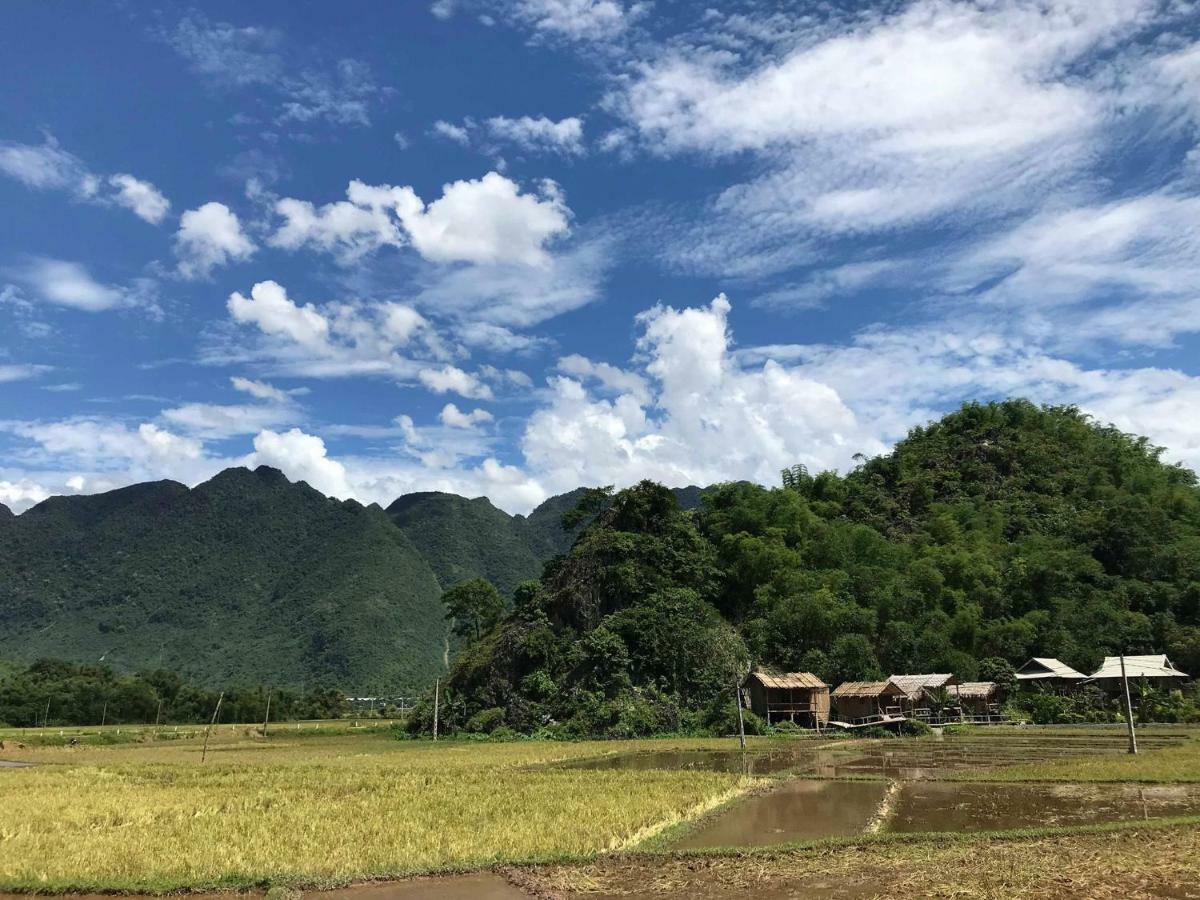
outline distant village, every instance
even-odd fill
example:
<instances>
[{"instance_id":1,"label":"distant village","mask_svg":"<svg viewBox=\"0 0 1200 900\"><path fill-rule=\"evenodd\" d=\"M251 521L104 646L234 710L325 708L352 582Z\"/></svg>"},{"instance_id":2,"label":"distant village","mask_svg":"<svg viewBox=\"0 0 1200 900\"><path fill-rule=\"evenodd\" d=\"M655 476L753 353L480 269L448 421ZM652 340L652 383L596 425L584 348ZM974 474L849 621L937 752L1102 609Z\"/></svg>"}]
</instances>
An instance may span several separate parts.
<instances>
[{"instance_id":1,"label":"distant village","mask_svg":"<svg viewBox=\"0 0 1200 900\"><path fill-rule=\"evenodd\" d=\"M741 691L741 702L771 726L787 721L803 727L851 730L915 720L934 726L949 724L998 724L1010 721L1003 711L1007 691L1016 688L1069 694L1091 684L1112 698L1121 695L1126 678L1131 683L1165 689L1181 687L1191 676L1175 668L1165 654L1106 657L1102 665L1088 676L1053 658L1034 657L1016 670L1012 686L990 681L962 681L952 673L894 674L885 680L845 682L833 689L811 672L779 672L759 667L750 673Z\"/></svg>"}]
</instances>

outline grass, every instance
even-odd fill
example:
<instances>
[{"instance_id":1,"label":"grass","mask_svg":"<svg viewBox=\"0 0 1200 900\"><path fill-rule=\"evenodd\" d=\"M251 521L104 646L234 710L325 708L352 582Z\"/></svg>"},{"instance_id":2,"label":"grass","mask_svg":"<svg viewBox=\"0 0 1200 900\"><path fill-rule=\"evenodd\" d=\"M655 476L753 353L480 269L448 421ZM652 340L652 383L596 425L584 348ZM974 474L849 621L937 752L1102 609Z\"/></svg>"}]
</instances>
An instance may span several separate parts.
<instances>
[{"instance_id":1,"label":"grass","mask_svg":"<svg viewBox=\"0 0 1200 900\"><path fill-rule=\"evenodd\" d=\"M239 887L267 883L319 886L364 879L486 866L501 862L581 858L622 847L705 810L754 783L737 775L703 772L595 770L541 767L536 764L630 748L622 743L509 744L398 742L379 735L325 738L284 736L265 742L236 733L215 741L203 766L197 741L164 744L28 748L21 757L43 763L39 767L0 770L0 808L21 811L0 821L0 890L126 890L160 892L187 887ZM637 748L729 746L729 741L637 742Z\"/></svg>"}]
</instances>

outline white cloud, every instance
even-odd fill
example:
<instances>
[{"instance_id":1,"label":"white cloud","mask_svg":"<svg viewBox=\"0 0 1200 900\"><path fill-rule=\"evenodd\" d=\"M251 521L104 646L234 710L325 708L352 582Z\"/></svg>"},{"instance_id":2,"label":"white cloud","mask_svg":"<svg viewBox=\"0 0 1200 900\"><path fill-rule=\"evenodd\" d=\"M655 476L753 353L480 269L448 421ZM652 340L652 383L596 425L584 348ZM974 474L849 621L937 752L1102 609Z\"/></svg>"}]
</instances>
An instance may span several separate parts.
<instances>
[{"instance_id":1,"label":"white cloud","mask_svg":"<svg viewBox=\"0 0 1200 900\"><path fill-rule=\"evenodd\" d=\"M254 434L264 429L293 423L300 417L296 408L286 404L238 404L188 403L180 406L163 410L161 415L171 425L189 434L207 438L219 439L242 434Z\"/></svg>"},{"instance_id":2,"label":"white cloud","mask_svg":"<svg viewBox=\"0 0 1200 900\"><path fill-rule=\"evenodd\" d=\"M1057 0L979 4L925 0L858 15L814 14L780 47L761 55L722 48L716 40L701 46L657 47L607 102L637 130L648 152L723 158L749 154L758 162L756 177L728 187L711 201L705 221L670 234L668 257L682 267L721 272L733 260L748 274L777 271L815 254L805 241L890 232L933 223L965 227L1036 208L1048 194L1093 184L1092 165L1138 119L1129 110L1173 103L1164 89L1146 96L1151 64L1135 53L1098 61L1093 57L1148 27L1162 8L1152 0Z\"/></svg>"},{"instance_id":3,"label":"white cloud","mask_svg":"<svg viewBox=\"0 0 1200 900\"><path fill-rule=\"evenodd\" d=\"M0 383L12 382L33 379L53 370L53 366L37 364L13 364L0 364Z\"/></svg>"},{"instance_id":4,"label":"white cloud","mask_svg":"<svg viewBox=\"0 0 1200 900\"><path fill-rule=\"evenodd\" d=\"M76 156L62 149L56 140L48 135L42 145L31 145L5 141L0 143L0 172L23 183L30 188L40 190L70 190L85 196L95 190L95 177L90 175L85 164Z\"/></svg>"},{"instance_id":5,"label":"white cloud","mask_svg":"<svg viewBox=\"0 0 1200 900\"><path fill-rule=\"evenodd\" d=\"M354 179L347 188L347 200L326 204L318 208L308 201L285 198L276 203L275 210L285 221L267 241L273 246L293 250L308 246L337 255L340 260L348 264L384 246L401 246L406 240L391 212L401 203L410 203L411 189L386 186L373 187Z\"/></svg>"},{"instance_id":6,"label":"white cloud","mask_svg":"<svg viewBox=\"0 0 1200 900\"><path fill-rule=\"evenodd\" d=\"M627 9L622 3L615 0L517 0L514 7L515 15L532 27L537 33L578 41L600 41L615 38L626 29L631 19L639 16L645 4L636 4Z\"/></svg>"},{"instance_id":7,"label":"white cloud","mask_svg":"<svg viewBox=\"0 0 1200 900\"><path fill-rule=\"evenodd\" d=\"M169 201L153 184L128 174L115 174L106 178L93 174L80 158L63 149L51 135L47 135L40 146L0 140L0 172L19 181L31 189L68 191L77 200L99 205L120 206L129 209L145 221L156 225L163 220L170 206Z\"/></svg>"},{"instance_id":8,"label":"white cloud","mask_svg":"<svg viewBox=\"0 0 1200 900\"><path fill-rule=\"evenodd\" d=\"M293 480L302 480L326 495L344 499L354 496L355 492L348 481L345 467L339 462L329 457L323 439L294 428L282 434L266 429L254 438L253 464L277 467Z\"/></svg>"},{"instance_id":9,"label":"white cloud","mask_svg":"<svg viewBox=\"0 0 1200 900\"><path fill-rule=\"evenodd\" d=\"M473 429L475 425L494 420L492 414L485 410L477 408L468 413L461 410L453 403L447 403L440 413L440 419L443 424L449 427L465 429Z\"/></svg>"},{"instance_id":10,"label":"white cloud","mask_svg":"<svg viewBox=\"0 0 1200 900\"><path fill-rule=\"evenodd\" d=\"M243 231L237 216L226 206L218 202L208 202L197 208L183 213L175 240L175 254L179 258L178 271L182 277L190 279L208 277L214 268L247 259L255 252L256 247Z\"/></svg>"},{"instance_id":11,"label":"white cloud","mask_svg":"<svg viewBox=\"0 0 1200 900\"><path fill-rule=\"evenodd\" d=\"M432 127L432 131L434 135L442 137L466 147L470 142L469 126L460 126L444 120L437 120Z\"/></svg>"},{"instance_id":12,"label":"white cloud","mask_svg":"<svg viewBox=\"0 0 1200 900\"><path fill-rule=\"evenodd\" d=\"M34 257L25 265L12 273L43 301L89 312L99 312L130 304L130 300L125 291L113 285L102 284L94 279L83 265L74 262L40 257Z\"/></svg>"},{"instance_id":13,"label":"white cloud","mask_svg":"<svg viewBox=\"0 0 1200 900\"><path fill-rule=\"evenodd\" d=\"M153 224L158 224L164 219L170 209L170 202L153 184L140 180L129 174L116 174L107 179L117 192L113 198L113 202L129 209L142 219Z\"/></svg>"},{"instance_id":14,"label":"white cloud","mask_svg":"<svg viewBox=\"0 0 1200 900\"><path fill-rule=\"evenodd\" d=\"M494 139L511 142L528 151L550 151L574 156L583 152L583 123L578 117L569 117L556 121L543 116L536 117L524 116L513 118L498 116L485 120L489 133Z\"/></svg>"},{"instance_id":15,"label":"white cloud","mask_svg":"<svg viewBox=\"0 0 1200 900\"><path fill-rule=\"evenodd\" d=\"M555 183L543 180L537 193L523 193L516 183L492 171L479 180L459 181L444 186L443 195L426 206L411 187L375 186L352 180L347 190L347 200L316 207L306 201L283 199L276 204L276 210L286 221L269 239L269 243L289 250L309 246L336 254L344 262L351 262L384 246L401 246L407 238L425 259L441 263L512 264L543 267L550 262L544 245L568 232L570 213Z\"/></svg>"},{"instance_id":16,"label":"white cloud","mask_svg":"<svg viewBox=\"0 0 1200 900\"><path fill-rule=\"evenodd\" d=\"M14 512L19 513L51 496L50 490L42 485L28 479L22 479L16 482L4 480L0 480L0 502Z\"/></svg>"},{"instance_id":17,"label":"white cloud","mask_svg":"<svg viewBox=\"0 0 1200 900\"><path fill-rule=\"evenodd\" d=\"M281 404L292 402L294 392L285 391L268 383L239 376L232 376L230 380L232 387L237 390L249 394L258 399L271 401Z\"/></svg>"},{"instance_id":18,"label":"white cloud","mask_svg":"<svg viewBox=\"0 0 1200 900\"><path fill-rule=\"evenodd\" d=\"M255 324L266 334L286 337L302 346L319 349L326 345L330 329L329 322L310 304L299 307L287 297L286 290L274 281L265 281L254 284L249 298L237 292L231 294L227 305L232 316L238 322Z\"/></svg>"},{"instance_id":19,"label":"white cloud","mask_svg":"<svg viewBox=\"0 0 1200 900\"><path fill-rule=\"evenodd\" d=\"M490 172L480 179L458 181L444 186L442 196L425 207L419 201L414 205L401 205L398 212L415 248L427 259L438 262L511 263L529 266L546 266L550 261L544 247L551 239L565 235L569 227L569 212L554 182L543 181L538 195L522 193L516 183L495 172Z\"/></svg>"},{"instance_id":20,"label":"white cloud","mask_svg":"<svg viewBox=\"0 0 1200 900\"><path fill-rule=\"evenodd\" d=\"M476 399L491 399L493 395L491 388L477 377L453 365L446 365L439 368L425 368L418 372L419 381L434 393L442 394L452 392L464 397Z\"/></svg>"},{"instance_id":21,"label":"white cloud","mask_svg":"<svg viewBox=\"0 0 1200 900\"><path fill-rule=\"evenodd\" d=\"M638 373L625 370L607 363L597 363L578 354L574 354L561 358L558 362L559 371L585 381L590 378L594 378L604 387L617 394L627 394L642 402L649 400L649 387L646 380Z\"/></svg>"}]
</instances>

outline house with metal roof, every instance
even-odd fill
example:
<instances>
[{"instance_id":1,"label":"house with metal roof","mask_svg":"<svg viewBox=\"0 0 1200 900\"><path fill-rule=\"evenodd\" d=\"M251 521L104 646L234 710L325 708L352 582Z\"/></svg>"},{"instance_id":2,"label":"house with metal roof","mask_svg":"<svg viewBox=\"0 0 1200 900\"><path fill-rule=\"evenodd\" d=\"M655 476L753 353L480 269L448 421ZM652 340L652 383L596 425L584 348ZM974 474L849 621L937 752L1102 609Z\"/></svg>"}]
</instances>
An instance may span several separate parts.
<instances>
[{"instance_id":1,"label":"house with metal roof","mask_svg":"<svg viewBox=\"0 0 1200 900\"><path fill-rule=\"evenodd\" d=\"M1083 680L1086 676L1055 658L1032 658L1016 670L1015 677L1018 684L1038 684L1046 686L1057 686L1064 687L1076 684Z\"/></svg>"},{"instance_id":2,"label":"house with metal roof","mask_svg":"<svg viewBox=\"0 0 1200 900\"><path fill-rule=\"evenodd\" d=\"M1156 687L1167 687L1178 686L1190 676L1174 667L1165 654L1153 654L1151 655L1132 655L1123 657L1124 673L1130 681L1140 684L1146 681ZM1122 658L1118 656L1105 657L1101 666L1090 676L1083 683L1094 684L1108 691L1115 692L1121 690L1122 672Z\"/></svg>"},{"instance_id":3,"label":"house with metal roof","mask_svg":"<svg viewBox=\"0 0 1200 900\"><path fill-rule=\"evenodd\" d=\"M811 673L805 672L784 673L757 667L748 677L745 686L748 691L751 709L769 723L788 721L812 727L820 727L829 722L830 702L829 686Z\"/></svg>"}]
</instances>

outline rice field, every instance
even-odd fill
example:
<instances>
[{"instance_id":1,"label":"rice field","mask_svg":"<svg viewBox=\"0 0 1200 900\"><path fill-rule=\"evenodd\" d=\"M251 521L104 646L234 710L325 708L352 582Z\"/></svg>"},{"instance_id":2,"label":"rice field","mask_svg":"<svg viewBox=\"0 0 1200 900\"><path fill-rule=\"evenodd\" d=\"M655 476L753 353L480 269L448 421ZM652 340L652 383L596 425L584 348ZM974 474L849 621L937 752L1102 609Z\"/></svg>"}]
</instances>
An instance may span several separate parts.
<instances>
[{"instance_id":1,"label":"rice field","mask_svg":"<svg viewBox=\"0 0 1200 900\"><path fill-rule=\"evenodd\" d=\"M752 783L741 775L715 772L627 771L598 772L537 764L623 749L620 744L398 742L383 734L323 738L280 735L267 741L250 739L242 730L215 739L203 764L198 740L125 745L28 748L5 757L40 763L34 767L0 770L0 890L118 890L163 891L186 887L235 887L267 882L314 885L490 865L496 862L582 858L630 844L726 800Z\"/></svg>"}]
</instances>

